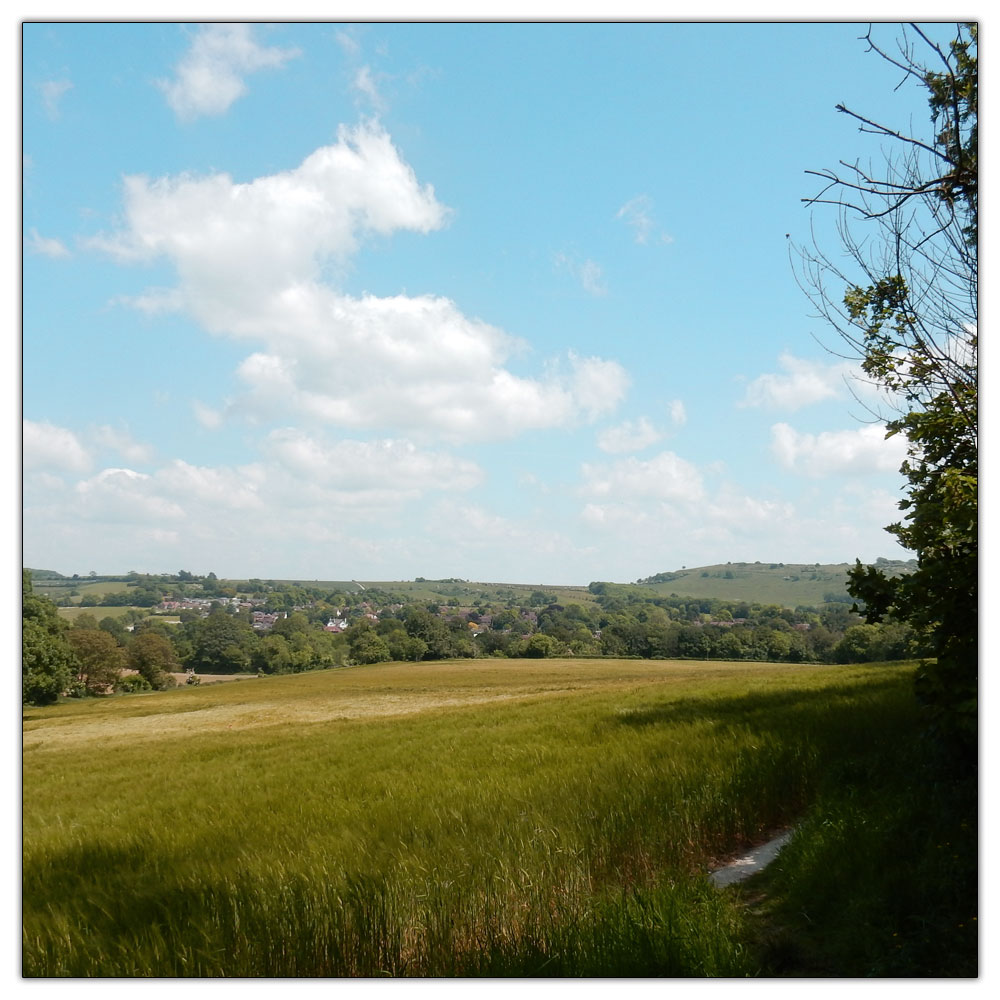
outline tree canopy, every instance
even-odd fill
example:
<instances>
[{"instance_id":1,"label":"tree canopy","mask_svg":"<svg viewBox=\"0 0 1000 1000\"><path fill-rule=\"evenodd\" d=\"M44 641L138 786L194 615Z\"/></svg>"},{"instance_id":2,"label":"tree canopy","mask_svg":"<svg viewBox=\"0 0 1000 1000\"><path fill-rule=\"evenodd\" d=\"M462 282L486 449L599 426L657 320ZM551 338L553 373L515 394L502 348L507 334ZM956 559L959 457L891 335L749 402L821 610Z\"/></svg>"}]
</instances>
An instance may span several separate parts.
<instances>
[{"instance_id":1,"label":"tree canopy","mask_svg":"<svg viewBox=\"0 0 1000 1000\"><path fill-rule=\"evenodd\" d=\"M886 529L918 557L915 573L890 578L880 568L857 564L850 575L849 593L865 601L871 623L889 616L910 625L926 642L932 655L919 672L917 692L930 711L936 731L967 751L975 746L978 678L978 36L976 24L957 25L950 45L938 44L919 25L906 26L893 53L867 36L870 49L927 92L930 134L920 137L872 120L841 105L836 109L860 122L860 132L890 141L879 170L864 167L860 160L816 173L828 183L808 204L836 206L844 256L836 261L817 247L800 250L800 273L804 288L893 413L886 423L887 435L904 434L909 454L901 469L906 482L902 519Z\"/></svg>"},{"instance_id":2,"label":"tree canopy","mask_svg":"<svg viewBox=\"0 0 1000 1000\"><path fill-rule=\"evenodd\" d=\"M45 597L35 594L32 587L31 570L24 569L22 575L22 704L42 705L54 702L67 688L76 669L76 657L65 637L65 628L59 620L55 605Z\"/></svg>"}]
</instances>

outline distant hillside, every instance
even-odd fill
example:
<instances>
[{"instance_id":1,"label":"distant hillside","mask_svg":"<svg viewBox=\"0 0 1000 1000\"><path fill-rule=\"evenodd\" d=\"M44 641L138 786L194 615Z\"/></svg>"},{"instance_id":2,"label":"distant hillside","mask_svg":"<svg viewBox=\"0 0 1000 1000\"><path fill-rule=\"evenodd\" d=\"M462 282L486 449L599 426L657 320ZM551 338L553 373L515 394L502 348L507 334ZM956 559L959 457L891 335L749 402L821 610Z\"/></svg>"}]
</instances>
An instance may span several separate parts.
<instances>
[{"instance_id":1,"label":"distant hillside","mask_svg":"<svg viewBox=\"0 0 1000 1000\"><path fill-rule=\"evenodd\" d=\"M825 564L734 562L659 573L637 581L634 585L659 596L673 594L690 597L711 597L728 600L745 600L793 607L801 605L815 606L834 601L853 601L847 593L847 572L854 563ZM889 560L880 558L875 563L891 576L916 570L916 561Z\"/></svg>"},{"instance_id":2,"label":"distant hillside","mask_svg":"<svg viewBox=\"0 0 1000 1000\"><path fill-rule=\"evenodd\" d=\"M854 563L825 564L733 562L657 573L629 584L613 584L634 591L640 598L676 596L781 605L789 608L853 601L847 593L847 572ZM596 592L586 585L527 583L490 583L451 578L431 580L419 577L411 581L267 580L267 585L290 584L322 590L359 593L372 588L396 598L402 603L421 602L470 606L478 602L498 602L541 607L548 603L593 605ZM36 591L57 599L72 590L78 595L101 595L125 590L132 577L66 576L55 571L31 569ZM875 563L891 576L914 571L917 561L879 559ZM242 590L252 590L261 580L222 580Z\"/></svg>"},{"instance_id":3,"label":"distant hillside","mask_svg":"<svg viewBox=\"0 0 1000 1000\"><path fill-rule=\"evenodd\" d=\"M26 568L31 575L32 581L47 580L58 580L65 579L64 575L56 571L40 569Z\"/></svg>"}]
</instances>

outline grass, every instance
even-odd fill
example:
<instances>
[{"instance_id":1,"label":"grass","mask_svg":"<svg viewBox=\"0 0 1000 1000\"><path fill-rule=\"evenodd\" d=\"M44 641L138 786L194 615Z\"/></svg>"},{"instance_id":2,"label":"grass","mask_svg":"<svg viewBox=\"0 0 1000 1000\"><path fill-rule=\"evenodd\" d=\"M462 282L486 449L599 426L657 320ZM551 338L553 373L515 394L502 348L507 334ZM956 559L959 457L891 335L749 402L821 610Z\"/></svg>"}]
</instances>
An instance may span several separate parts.
<instances>
[{"instance_id":1,"label":"grass","mask_svg":"<svg viewBox=\"0 0 1000 1000\"><path fill-rule=\"evenodd\" d=\"M977 880L977 794L975 774L957 774L935 756L933 745L919 740L894 743L875 759L846 763L830 774L797 834L775 863L745 890L753 907L756 949L770 974L788 976L973 977L978 971Z\"/></svg>"},{"instance_id":2,"label":"grass","mask_svg":"<svg viewBox=\"0 0 1000 1000\"><path fill-rule=\"evenodd\" d=\"M90 614L99 622L106 617L121 618L131 611L137 611L148 612L149 609L135 606L82 606L77 605L56 607L60 617L64 618L71 622L82 614ZM178 616L174 616L174 620L179 620Z\"/></svg>"},{"instance_id":3,"label":"grass","mask_svg":"<svg viewBox=\"0 0 1000 1000\"><path fill-rule=\"evenodd\" d=\"M71 590L77 590L81 595L100 596L111 593L122 593L128 589L128 583L124 581L104 581L90 582L85 578L74 580L68 579L60 580L42 580L34 583L33 588L36 592L50 597L57 598L65 595Z\"/></svg>"},{"instance_id":4,"label":"grass","mask_svg":"<svg viewBox=\"0 0 1000 1000\"><path fill-rule=\"evenodd\" d=\"M785 606L823 606L828 594L846 594L848 564L819 565L797 564L772 565L767 563L729 563L680 571L676 579L662 583L637 586L637 592L665 597L672 594L692 598L714 598L729 601L748 600L755 603Z\"/></svg>"},{"instance_id":5,"label":"grass","mask_svg":"<svg viewBox=\"0 0 1000 1000\"><path fill-rule=\"evenodd\" d=\"M757 931L763 921L735 894L717 892L703 876L710 861L797 819L823 800L834 775L871 767L914 730L909 666L843 667L596 660L477 661L354 668L32 709L24 717L23 970L27 976L566 976L739 976L760 974L776 952Z\"/></svg>"}]
</instances>

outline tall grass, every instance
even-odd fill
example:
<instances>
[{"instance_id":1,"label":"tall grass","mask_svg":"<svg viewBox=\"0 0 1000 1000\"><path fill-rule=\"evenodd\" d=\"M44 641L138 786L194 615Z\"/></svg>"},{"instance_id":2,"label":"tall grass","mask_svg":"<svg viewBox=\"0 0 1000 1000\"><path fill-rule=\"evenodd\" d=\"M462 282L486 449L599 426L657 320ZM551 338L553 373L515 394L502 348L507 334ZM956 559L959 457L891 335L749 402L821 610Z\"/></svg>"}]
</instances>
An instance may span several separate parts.
<instances>
[{"instance_id":1,"label":"tall grass","mask_svg":"<svg viewBox=\"0 0 1000 1000\"><path fill-rule=\"evenodd\" d=\"M750 976L762 968L747 944L744 910L703 878L708 862L801 815L832 772L874 759L913 730L907 667L809 667L621 661L566 661L501 665L473 662L358 668L30 711L26 717L24 769L23 970L29 976L316 976L439 975Z\"/></svg>"},{"instance_id":2,"label":"tall grass","mask_svg":"<svg viewBox=\"0 0 1000 1000\"><path fill-rule=\"evenodd\" d=\"M769 974L803 976L975 977L978 969L977 858L978 851L976 774L957 770L932 742L921 739L893 741L877 755L838 762L817 788L816 800L787 848L749 891L762 894L765 902L756 913L752 933L763 966Z\"/></svg>"}]
</instances>

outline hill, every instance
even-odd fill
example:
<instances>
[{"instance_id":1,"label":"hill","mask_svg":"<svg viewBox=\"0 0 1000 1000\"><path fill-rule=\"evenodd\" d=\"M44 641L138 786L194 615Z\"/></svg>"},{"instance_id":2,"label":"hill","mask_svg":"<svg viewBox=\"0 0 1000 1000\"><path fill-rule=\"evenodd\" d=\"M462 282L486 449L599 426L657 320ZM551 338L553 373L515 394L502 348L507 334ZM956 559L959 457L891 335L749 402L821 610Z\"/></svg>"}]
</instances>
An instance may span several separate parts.
<instances>
[{"instance_id":1,"label":"hill","mask_svg":"<svg viewBox=\"0 0 1000 1000\"><path fill-rule=\"evenodd\" d=\"M678 596L781 605L790 608L853 601L847 593L847 573L853 564L759 562L730 562L657 573L629 584L614 584L634 592L641 598ZM417 578L409 581L270 579L263 581L268 587L294 585L313 589L359 594L367 590L377 590L404 603L419 602L472 606L478 602L541 607L551 603L590 605L595 602L595 581L589 585L477 582L458 578L434 579ZM125 590L133 577L95 576L69 578L54 571L30 570L37 591L55 599L73 592L95 596ZM890 575L914 571L917 562L879 558L874 563ZM230 579L222 582L246 592L261 586L261 580Z\"/></svg>"},{"instance_id":2,"label":"hill","mask_svg":"<svg viewBox=\"0 0 1000 1000\"><path fill-rule=\"evenodd\" d=\"M731 562L660 573L638 581L633 585L657 596L712 597L727 600L743 600L794 607L799 606L815 606L831 602L849 602L853 600L847 593L847 572L853 564ZM879 558L875 564L891 575L910 572L916 568L915 560L904 561Z\"/></svg>"}]
</instances>

